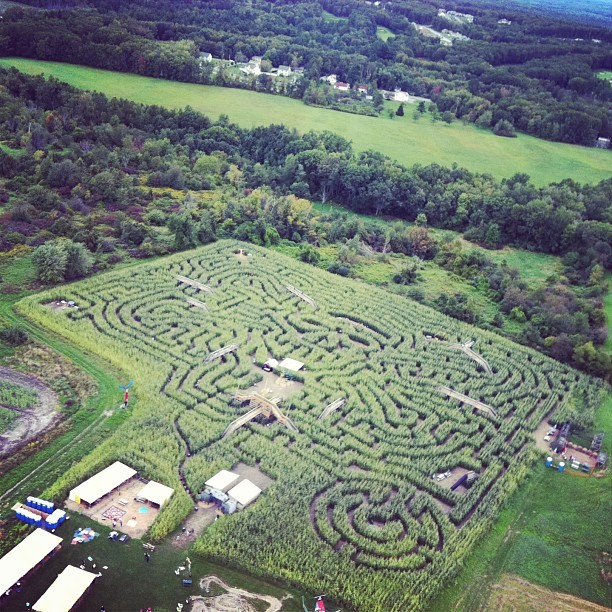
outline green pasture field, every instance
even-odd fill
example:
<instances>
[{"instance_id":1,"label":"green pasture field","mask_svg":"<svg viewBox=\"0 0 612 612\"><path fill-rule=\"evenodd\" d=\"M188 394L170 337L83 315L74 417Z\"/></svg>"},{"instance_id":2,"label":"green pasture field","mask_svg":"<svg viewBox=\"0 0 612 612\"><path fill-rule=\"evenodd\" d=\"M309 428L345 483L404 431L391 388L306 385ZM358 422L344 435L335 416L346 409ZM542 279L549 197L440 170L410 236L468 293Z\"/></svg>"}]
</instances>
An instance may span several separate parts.
<instances>
[{"instance_id":1,"label":"green pasture field","mask_svg":"<svg viewBox=\"0 0 612 612\"><path fill-rule=\"evenodd\" d=\"M346 21L347 19L346 17L342 17L336 16L331 13L327 11L322 11L322 16L323 20L327 22Z\"/></svg>"},{"instance_id":2,"label":"green pasture field","mask_svg":"<svg viewBox=\"0 0 612 612\"><path fill-rule=\"evenodd\" d=\"M377 36L382 40L385 42L390 38L394 37L395 35L391 30L383 26L377 26L376 31Z\"/></svg>"},{"instance_id":3,"label":"green pasture field","mask_svg":"<svg viewBox=\"0 0 612 612\"><path fill-rule=\"evenodd\" d=\"M234 241L221 241L207 247L96 276L64 288L79 305L79 312L53 311L44 306L58 291L50 290L19 302L19 311L135 378L139 401L128 426L119 429L43 492L59 500L74 483L115 459L124 460L144 474L178 489L152 529L151 536L162 540L181 524L192 503L178 481L179 464L192 491L198 491L213 473L241 461L257 465L275 482L251 508L213 523L196 542L193 552L312 591L319 590L358 609L379 605L389 611L426 608L429 597L459 570L472 547L492 525L502 504L530 468L531 432L551 410L560 410L577 393L587 405L599 401L600 385L583 375L526 348L370 286L336 277L268 250ZM298 375L305 384L279 405L294 427L253 423L225 437L226 426L248 409L231 404L231 395L260 381L259 365L269 356L291 356L307 363L307 371ZM473 488L455 493L431 480L431 473L461 467L481 474ZM496 407L496 415L482 415L442 397L439 383ZM495 368L489 375L451 343L476 338L475 350ZM205 361L210 352L233 342L239 347L224 360ZM199 279L213 289L199 292L176 280L176 273ZM346 405L325 419L318 418L325 406L339 397L347 398ZM316 305L295 296L285 284L305 289ZM188 306L193 298L206 303L206 308ZM243 248L251 255L238 258L236 249ZM187 459L181 438L192 452Z\"/></svg>"},{"instance_id":4,"label":"green pasture field","mask_svg":"<svg viewBox=\"0 0 612 612\"><path fill-rule=\"evenodd\" d=\"M597 77L604 80L608 80L608 81L612 80L612 71L600 71L596 73Z\"/></svg>"},{"instance_id":5,"label":"green pasture field","mask_svg":"<svg viewBox=\"0 0 612 612\"><path fill-rule=\"evenodd\" d=\"M29 74L42 74L53 76L78 88L100 91L111 97L120 97L146 104L155 104L172 108L183 108L188 105L214 119L226 113L233 122L244 127L281 123L302 132L313 130L329 130L351 140L356 151L371 149L378 150L405 165L437 163L447 166L456 163L473 171L488 173L499 179L510 176L518 172L530 175L535 184L542 185L569 178L582 182L596 182L611 177L609 151L549 142L525 135L512 139L497 137L490 132L457 122L450 125L441 122L433 123L427 116L415 121L409 111L404 117L367 117L307 106L298 100L243 90L175 82L66 64L15 58L0 59L0 66L7 67L13 66Z\"/></svg>"}]
</instances>

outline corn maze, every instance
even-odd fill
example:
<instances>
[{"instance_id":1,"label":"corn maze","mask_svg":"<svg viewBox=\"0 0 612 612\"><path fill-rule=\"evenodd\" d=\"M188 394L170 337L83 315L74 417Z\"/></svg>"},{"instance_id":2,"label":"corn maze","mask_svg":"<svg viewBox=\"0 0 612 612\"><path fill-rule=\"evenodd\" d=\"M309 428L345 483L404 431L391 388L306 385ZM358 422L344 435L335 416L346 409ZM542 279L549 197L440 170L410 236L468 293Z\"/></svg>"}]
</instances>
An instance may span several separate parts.
<instances>
[{"instance_id":1,"label":"corn maze","mask_svg":"<svg viewBox=\"0 0 612 612\"><path fill-rule=\"evenodd\" d=\"M68 473L59 490L99 464L120 458L145 474L180 488L179 471L190 490L196 493L216 470L242 461L258 466L276 483L250 509L214 523L197 541L197 550L221 560L319 592L359 609L404 610L421 608L453 576L475 540L481 537L502 503L529 468L531 435L539 423L569 402L597 402L600 387L596 382L542 355L378 289L338 277L264 249L229 241L96 277L29 300L22 308L39 321L115 363L137 381L138 407L128 424L101 445L94 456ZM259 366L270 357L292 357L306 364L298 391L278 404L298 432L276 423L249 422L224 437L228 425L250 409L231 402L233 396L251 388L262 376ZM152 535L163 535L178 524L192 502L182 490L160 517ZM76 301L79 310L54 312L44 304L58 297ZM450 490L450 484L468 470L479 475L473 485ZM447 481L436 481L431 474L452 472ZM237 249L247 249L250 257L236 257ZM310 303L287 285L309 296ZM206 310L194 304L194 300L206 303Z\"/></svg>"}]
</instances>

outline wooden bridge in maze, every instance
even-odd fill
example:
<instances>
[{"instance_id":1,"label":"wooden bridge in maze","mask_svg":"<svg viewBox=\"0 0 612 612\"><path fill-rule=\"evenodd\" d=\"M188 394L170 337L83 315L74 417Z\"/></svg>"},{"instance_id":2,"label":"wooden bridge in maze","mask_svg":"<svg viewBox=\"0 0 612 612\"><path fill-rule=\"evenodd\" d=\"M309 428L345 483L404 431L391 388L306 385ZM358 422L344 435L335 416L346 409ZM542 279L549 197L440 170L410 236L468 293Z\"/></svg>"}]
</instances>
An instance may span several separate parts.
<instances>
[{"instance_id":1,"label":"wooden bridge in maze","mask_svg":"<svg viewBox=\"0 0 612 612\"><path fill-rule=\"evenodd\" d=\"M231 344L216 350L209 354L204 361L206 362L211 362L222 357L223 356L229 353L234 352L240 347L236 344Z\"/></svg>"},{"instance_id":2,"label":"wooden bridge in maze","mask_svg":"<svg viewBox=\"0 0 612 612\"><path fill-rule=\"evenodd\" d=\"M291 285L286 285L285 288L291 293L312 306L316 309L318 309L318 306L315 300L299 289Z\"/></svg>"},{"instance_id":3,"label":"wooden bridge in maze","mask_svg":"<svg viewBox=\"0 0 612 612\"><path fill-rule=\"evenodd\" d=\"M268 418L273 417L279 422L290 430L298 434L298 429L289 417L284 414L278 406L281 398L275 398L270 400L258 394L235 394L232 399L236 403L242 405L248 402L250 410L230 423L224 432L222 436L224 438L230 435L249 422L260 416Z\"/></svg>"},{"instance_id":4,"label":"wooden bridge in maze","mask_svg":"<svg viewBox=\"0 0 612 612\"><path fill-rule=\"evenodd\" d=\"M486 360L479 354L472 350L472 346L473 346L475 342L473 340L462 344L460 343L450 345L449 348L461 350L480 365L487 374L492 374L493 372L490 366Z\"/></svg>"},{"instance_id":5,"label":"wooden bridge in maze","mask_svg":"<svg viewBox=\"0 0 612 612\"><path fill-rule=\"evenodd\" d=\"M325 418L335 411L342 407L346 402L346 398L339 398L333 402L328 405L322 412L318 418L320 420Z\"/></svg>"},{"instance_id":6,"label":"wooden bridge in maze","mask_svg":"<svg viewBox=\"0 0 612 612\"><path fill-rule=\"evenodd\" d=\"M181 283L186 284L190 286L199 290L199 291L212 292L212 288L211 287L200 282L181 275L176 275L175 278Z\"/></svg>"},{"instance_id":7,"label":"wooden bridge in maze","mask_svg":"<svg viewBox=\"0 0 612 612\"><path fill-rule=\"evenodd\" d=\"M441 386L437 389L443 394L453 398L465 404L470 405L478 410L489 413L493 416L497 417L497 414L491 406L458 392L448 387Z\"/></svg>"}]
</instances>

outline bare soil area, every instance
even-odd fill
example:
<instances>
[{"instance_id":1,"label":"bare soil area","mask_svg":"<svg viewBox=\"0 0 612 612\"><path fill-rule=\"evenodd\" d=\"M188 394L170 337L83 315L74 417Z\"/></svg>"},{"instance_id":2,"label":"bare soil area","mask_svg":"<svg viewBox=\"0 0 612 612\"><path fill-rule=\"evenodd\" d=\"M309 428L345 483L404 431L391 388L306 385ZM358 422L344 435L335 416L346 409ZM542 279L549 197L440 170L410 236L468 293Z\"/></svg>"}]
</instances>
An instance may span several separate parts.
<instances>
[{"instance_id":1,"label":"bare soil area","mask_svg":"<svg viewBox=\"0 0 612 612\"><path fill-rule=\"evenodd\" d=\"M493 586L490 596L485 609L490 610L500 610L516 612L530 612L536 610L540 612L609 612L609 608L566 594L553 591L527 581L513 574L504 574L499 582Z\"/></svg>"},{"instance_id":2,"label":"bare soil area","mask_svg":"<svg viewBox=\"0 0 612 612\"><path fill-rule=\"evenodd\" d=\"M260 470L257 466L250 466L244 463L239 463L231 469L231 471L251 481L263 491L265 491L274 481Z\"/></svg>"},{"instance_id":3,"label":"bare soil area","mask_svg":"<svg viewBox=\"0 0 612 612\"><path fill-rule=\"evenodd\" d=\"M95 521L112 527L113 520L102 515L113 506L126 512L118 521L114 528L117 532L126 534L133 538L141 538L157 518L159 510L146 503L139 502L135 500L139 492L146 484L134 478L128 481L90 508L67 499L64 504L68 509L88 517ZM128 502L124 506L123 502Z\"/></svg>"},{"instance_id":4,"label":"bare soil area","mask_svg":"<svg viewBox=\"0 0 612 612\"><path fill-rule=\"evenodd\" d=\"M461 467L456 467L451 470L451 476L443 480L437 482L437 484L443 488L448 489L464 475L471 470ZM462 486L458 488L463 488Z\"/></svg>"},{"instance_id":5,"label":"bare soil area","mask_svg":"<svg viewBox=\"0 0 612 612\"><path fill-rule=\"evenodd\" d=\"M193 542L204 529L214 522L218 516L223 516L221 511L215 503L199 501L197 505L198 511L193 510L183 522L182 527L169 537L170 544L177 548L186 548Z\"/></svg>"},{"instance_id":6,"label":"bare soil area","mask_svg":"<svg viewBox=\"0 0 612 612\"><path fill-rule=\"evenodd\" d=\"M278 397L282 399L286 399L301 390L305 383L295 381L291 381L272 372L266 372L256 367L256 371L262 375L263 379L258 383L247 389L247 393L256 393L268 399L272 399Z\"/></svg>"},{"instance_id":7,"label":"bare soil area","mask_svg":"<svg viewBox=\"0 0 612 612\"><path fill-rule=\"evenodd\" d=\"M57 395L38 378L4 367L0 367L0 380L25 387L37 393L38 397L37 405L30 408L16 410L18 417L8 430L0 436L0 457L14 453L18 448L26 443L35 439L59 420L60 416L58 409L59 404Z\"/></svg>"},{"instance_id":8,"label":"bare soil area","mask_svg":"<svg viewBox=\"0 0 612 612\"><path fill-rule=\"evenodd\" d=\"M202 579L199 584L201 588L207 592L211 591L211 587L221 587L225 592L218 595L204 596L191 596L192 605L191 612L257 612L262 609L261 604L267 602L266 612L280 612L282 608L282 602L292 596L286 595L281 599L272 596L253 593L242 589L232 587L216 576L209 576Z\"/></svg>"}]
</instances>

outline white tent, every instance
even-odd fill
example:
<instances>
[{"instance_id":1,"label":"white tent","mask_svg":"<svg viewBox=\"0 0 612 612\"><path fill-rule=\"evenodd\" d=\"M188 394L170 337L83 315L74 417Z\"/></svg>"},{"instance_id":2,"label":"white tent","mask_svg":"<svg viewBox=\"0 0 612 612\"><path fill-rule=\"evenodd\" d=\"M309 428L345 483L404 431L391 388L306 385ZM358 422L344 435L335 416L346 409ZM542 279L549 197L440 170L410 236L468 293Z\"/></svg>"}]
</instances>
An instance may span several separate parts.
<instances>
[{"instance_id":1,"label":"white tent","mask_svg":"<svg viewBox=\"0 0 612 612\"><path fill-rule=\"evenodd\" d=\"M135 470L117 461L103 470L82 483L70 491L69 499L78 503L85 502L90 505L118 487L136 474Z\"/></svg>"},{"instance_id":2,"label":"white tent","mask_svg":"<svg viewBox=\"0 0 612 612\"><path fill-rule=\"evenodd\" d=\"M0 559L0 594L3 594L20 580L31 570L35 567L57 547L62 542L62 538L52 534L42 529L38 528L21 542Z\"/></svg>"},{"instance_id":3,"label":"white tent","mask_svg":"<svg viewBox=\"0 0 612 612\"><path fill-rule=\"evenodd\" d=\"M171 498L174 492L174 489L160 483L150 480L138 493L138 497L145 499L161 507Z\"/></svg>"},{"instance_id":4,"label":"white tent","mask_svg":"<svg viewBox=\"0 0 612 612\"><path fill-rule=\"evenodd\" d=\"M245 479L228 491L228 496L236 501L238 505L244 508L255 500L261 494L261 489L247 479Z\"/></svg>"},{"instance_id":5,"label":"white tent","mask_svg":"<svg viewBox=\"0 0 612 612\"><path fill-rule=\"evenodd\" d=\"M304 367L304 363L303 363L291 358L285 358L279 365L279 367L296 372L300 370Z\"/></svg>"},{"instance_id":6,"label":"white tent","mask_svg":"<svg viewBox=\"0 0 612 612\"><path fill-rule=\"evenodd\" d=\"M231 487L241 477L237 474L226 470L222 470L205 482L205 486L211 489L215 489L226 493Z\"/></svg>"},{"instance_id":7,"label":"white tent","mask_svg":"<svg viewBox=\"0 0 612 612\"><path fill-rule=\"evenodd\" d=\"M36 603L33 605L32 609L38 612L69 612L88 589L97 576L96 574L68 565Z\"/></svg>"}]
</instances>

